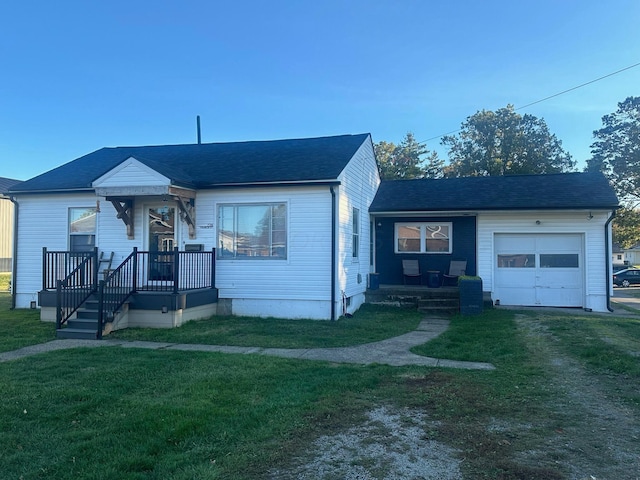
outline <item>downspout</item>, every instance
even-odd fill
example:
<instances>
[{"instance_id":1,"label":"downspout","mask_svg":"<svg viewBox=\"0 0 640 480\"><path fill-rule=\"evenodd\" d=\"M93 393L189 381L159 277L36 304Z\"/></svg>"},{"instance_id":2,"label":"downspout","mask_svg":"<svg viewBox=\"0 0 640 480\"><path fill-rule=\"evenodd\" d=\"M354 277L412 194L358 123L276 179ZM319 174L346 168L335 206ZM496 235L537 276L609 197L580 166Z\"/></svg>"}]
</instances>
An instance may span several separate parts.
<instances>
[{"instance_id":1,"label":"downspout","mask_svg":"<svg viewBox=\"0 0 640 480\"><path fill-rule=\"evenodd\" d=\"M331 322L336 320L335 310L336 294L336 213L337 209L336 202L336 194L333 186L330 186L330 190L332 198L331 219L332 217L331 233L332 237L331 244L331 318Z\"/></svg>"},{"instance_id":2,"label":"downspout","mask_svg":"<svg viewBox=\"0 0 640 480\"><path fill-rule=\"evenodd\" d=\"M616 215L616 210L614 209L611 215L605 224L604 229L605 240L606 278L606 304L608 312L612 312L614 311L611 305L611 292L610 294L611 286L611 267L610 263L611 259L611 253L609 249L609 227L611 223Z\"/></svg>"},{"instance_id":3,"label":"downspout","mask_svg":"<svg viewBox=\"0 0 640 480\"><path fill-rule=\"evenodd\" d=\"M10 195L9 199L14 205L14 215L13 238L12 261L11 291L11 309L16 309L16 289L18 249L18 217L19 205L15 197L11 196Z\"/></svg>"}]
</instances>

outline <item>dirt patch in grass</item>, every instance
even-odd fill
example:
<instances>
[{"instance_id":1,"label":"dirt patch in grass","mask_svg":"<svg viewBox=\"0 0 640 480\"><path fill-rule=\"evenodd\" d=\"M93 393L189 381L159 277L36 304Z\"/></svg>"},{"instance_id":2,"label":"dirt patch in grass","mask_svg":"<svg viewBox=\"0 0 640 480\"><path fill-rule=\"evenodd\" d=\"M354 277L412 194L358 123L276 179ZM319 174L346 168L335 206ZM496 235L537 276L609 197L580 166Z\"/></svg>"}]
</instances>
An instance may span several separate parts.
<instances>
[{"instance_id":1,"label":"dirt patch in grass","mask_svg":"<svg viewBox=\"0 0 640 480\"><path fill-rule=\"evenodd\" d=\"M553 393L540 405L531 405L531 415L527 416L527 407L509 410L491 409L492 401L483 401L484 385L459 377L457 372L438 370L400 374L399 388L417 401L408 401L406 407L385 404L369 410L363 418L349 417L340 422L318 426L317 435L295 447L284 464L264 478L292 480L351 479L487 479L510 480L640 480L640 420L637 407L621 400L638 388L636 380L617 375L595 373L585 368L580 361L564 352L559 341L545 326L545 318L532 315L518 315L516 321L519 331L527 340L530 349L546 372L544 384L538 387Z\"/></svg>"},{"instance_id":2,"label":"dirt patch in grass","mask_svg":"<svg viewBox=\"0 0 640 480\"><path fill-rule=\"evenodd\" d=\"M317 438L308 450L292 460L290 465L285 468L270 472L268 478L281 480L304 479L347 479L351 480L386 479L395 480L414 479L455 480L461 478L460 466L461 460L456 450L443 443L428 438L427 433L432 426L428 418L419 411L380 406L367 414L363 422L340 431Z\"/></svg>"},{"instance_id":3,"label":"dirt patch in grass","mask_svg":"<svg viewBox=\"0 0 640 480\"><path fill-rule=\"evenodd\" d=\"M626 395L625 391L638 390L637 381L630 381L621 375L596 374L585 369L578 361L562 352L555 338L535 316L517 316L516 320L521 328L526 332L548 360L553 387L561 393L553 399L551 407L553 415L545 426L553 432L548 438L543 447L535 451L523 452L519 455L523 458L552 460L563 466L571 479L640 479L640 422L635 409L619 400Z\"/></svg>"}]
</instances>

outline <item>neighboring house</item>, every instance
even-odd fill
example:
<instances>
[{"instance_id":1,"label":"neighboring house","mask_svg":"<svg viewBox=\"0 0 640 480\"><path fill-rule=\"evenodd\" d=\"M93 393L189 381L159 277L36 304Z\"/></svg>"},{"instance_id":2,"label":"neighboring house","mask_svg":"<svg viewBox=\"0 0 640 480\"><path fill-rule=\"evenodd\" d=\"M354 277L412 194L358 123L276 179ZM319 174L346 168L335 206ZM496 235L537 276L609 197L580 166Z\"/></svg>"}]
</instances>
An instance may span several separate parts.
<instances>
[{"instance_id":1,"label":"neighboring house","mask_svg":"<svg viewBox=\"0 0 640 480\"><path fill-rule=\"evenodd\" d=\"M126 288L121 282L134 282L125 325L176 326L189 319L220 313L298 318L333 319L356 310L364 301L370 253L368 208L377 190L379 178L370 134L305 139L160 146L103 148L13 187L11 192L19 206L19 222L15 302L18 307L28 307L37 300L44 319L55 319L57 280L67 279L62 288L72 293L107 276L115 292ZM110 258L113 251L112 264L101 264L97 257ZM118 268L118 279L108 275Z\"/></svg>"},{"instance_id":2,"label":"neighboring house","mask_svg":"<svg viewBox=\"0 0 640 480\"><path fill-rule=\"evenodd\" d=\"M14 206L8 194L9 188L19 183L19 180L0 177L0 272L11 272L12 268L13 237L14 225Z\"/></svg>"},{"instance_id":3,"label":"neighboring house","mask_svg":"<svg viewBox=\"0 0 640 480\"><path fill-rule=\"evenodd\" d=\"M627 249L623 249L624 257L624 263L627 265L640 265L640 244L637 244Z\"/></svg>"},{"instance_id":4,"label":"neighboring house","mask_svg":"<svg viewBox=\"0 0 640 480\"><path fill-rule=\"evenodd\" d=\"M375 259L374 268L381 284L403 284L401 259L418 258L422 272L435 271L446 273L452 259L467 261L466 275L477 275L482 278L484 291L490 294L493 301L502 305L582 307L596 311L608 311L611 292L611 220L618 203L615 193L603 175L591 173L569 173L569 174L458 178L429 180L383 181L369 210L374 225Z\"/></svg>"},{"instance_id":5,"label":"neighboring house","mask_svg":"<svg viewBox=\"0 0 640 480\"><path fill-rule=\"evenodd\" d=\"M625 252L622 248L618 243L614 242L612 245L612 271L614 272L618 271L627 267L628 260L626 258Z\"/></svg>"}]
</instances>

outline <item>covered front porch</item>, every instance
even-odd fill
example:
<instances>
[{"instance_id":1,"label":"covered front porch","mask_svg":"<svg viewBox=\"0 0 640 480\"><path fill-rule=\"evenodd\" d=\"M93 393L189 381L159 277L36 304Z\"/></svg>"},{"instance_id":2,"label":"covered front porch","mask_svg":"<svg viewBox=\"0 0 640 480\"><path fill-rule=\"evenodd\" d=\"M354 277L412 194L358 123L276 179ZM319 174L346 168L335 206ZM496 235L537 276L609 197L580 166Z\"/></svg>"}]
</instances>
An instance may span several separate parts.
<instances>
[{"instance_id":1,"label":"covered front porch","mask_svg":"<svg viewBox=\"0 0 640 480\"><path fill-rule=\"evenodd\" d=\"M96 247L91 252L51 251L43 248L42 290L38 294L42 320L55 321L59 337L88 338L100 338L111 330L137 326L168 328L178 326L189 320L217 314L218 291L215 287L215 251L180 251L176 248L170 251L154 252L134 250L120 265L112 265L103 259L110 257L103 252L100 256Z\"/></svg>"},{"instance_id":2,"label":"covered front porch","mask_svg":"<svg viewBox=\"0 0 640 480\"><path fill-rule=\"evenodd\" d=\"M372 217L372 223L374 248L373 265L380 285L397 286L454 287L458 284L455 279L448 276L452 262L464 262L464 275L477 275L477 237L476 216L471 214L430 216L416 214L412 216L393 214L379 214ZM411 260L416 266L418 272L408 276L403 269L403 260Z\"/></svg>"}]
</instances>

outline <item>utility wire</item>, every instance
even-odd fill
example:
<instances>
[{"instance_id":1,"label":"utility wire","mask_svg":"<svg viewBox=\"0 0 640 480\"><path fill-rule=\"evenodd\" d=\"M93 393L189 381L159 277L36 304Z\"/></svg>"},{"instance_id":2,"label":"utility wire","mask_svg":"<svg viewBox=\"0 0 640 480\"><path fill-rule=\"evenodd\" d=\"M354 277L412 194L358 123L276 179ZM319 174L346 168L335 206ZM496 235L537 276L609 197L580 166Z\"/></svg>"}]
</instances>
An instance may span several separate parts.
<instances>
[{"instance_id":1,"label":"utility wire","mask_svg":"<svg viewBox=\"0 0 640 480\"><path fill-rule=\"evenodd\" d=\"M515 111L520 110L570 92L618 74L630 69L640 66L640 62L639 62L608 74L587 82L541 99L514 109ZM453 131L441 134L418 143L421 144L426 144L427 142L460 132L463 129L458 129Z\"/></svg>"}]
</instances>

